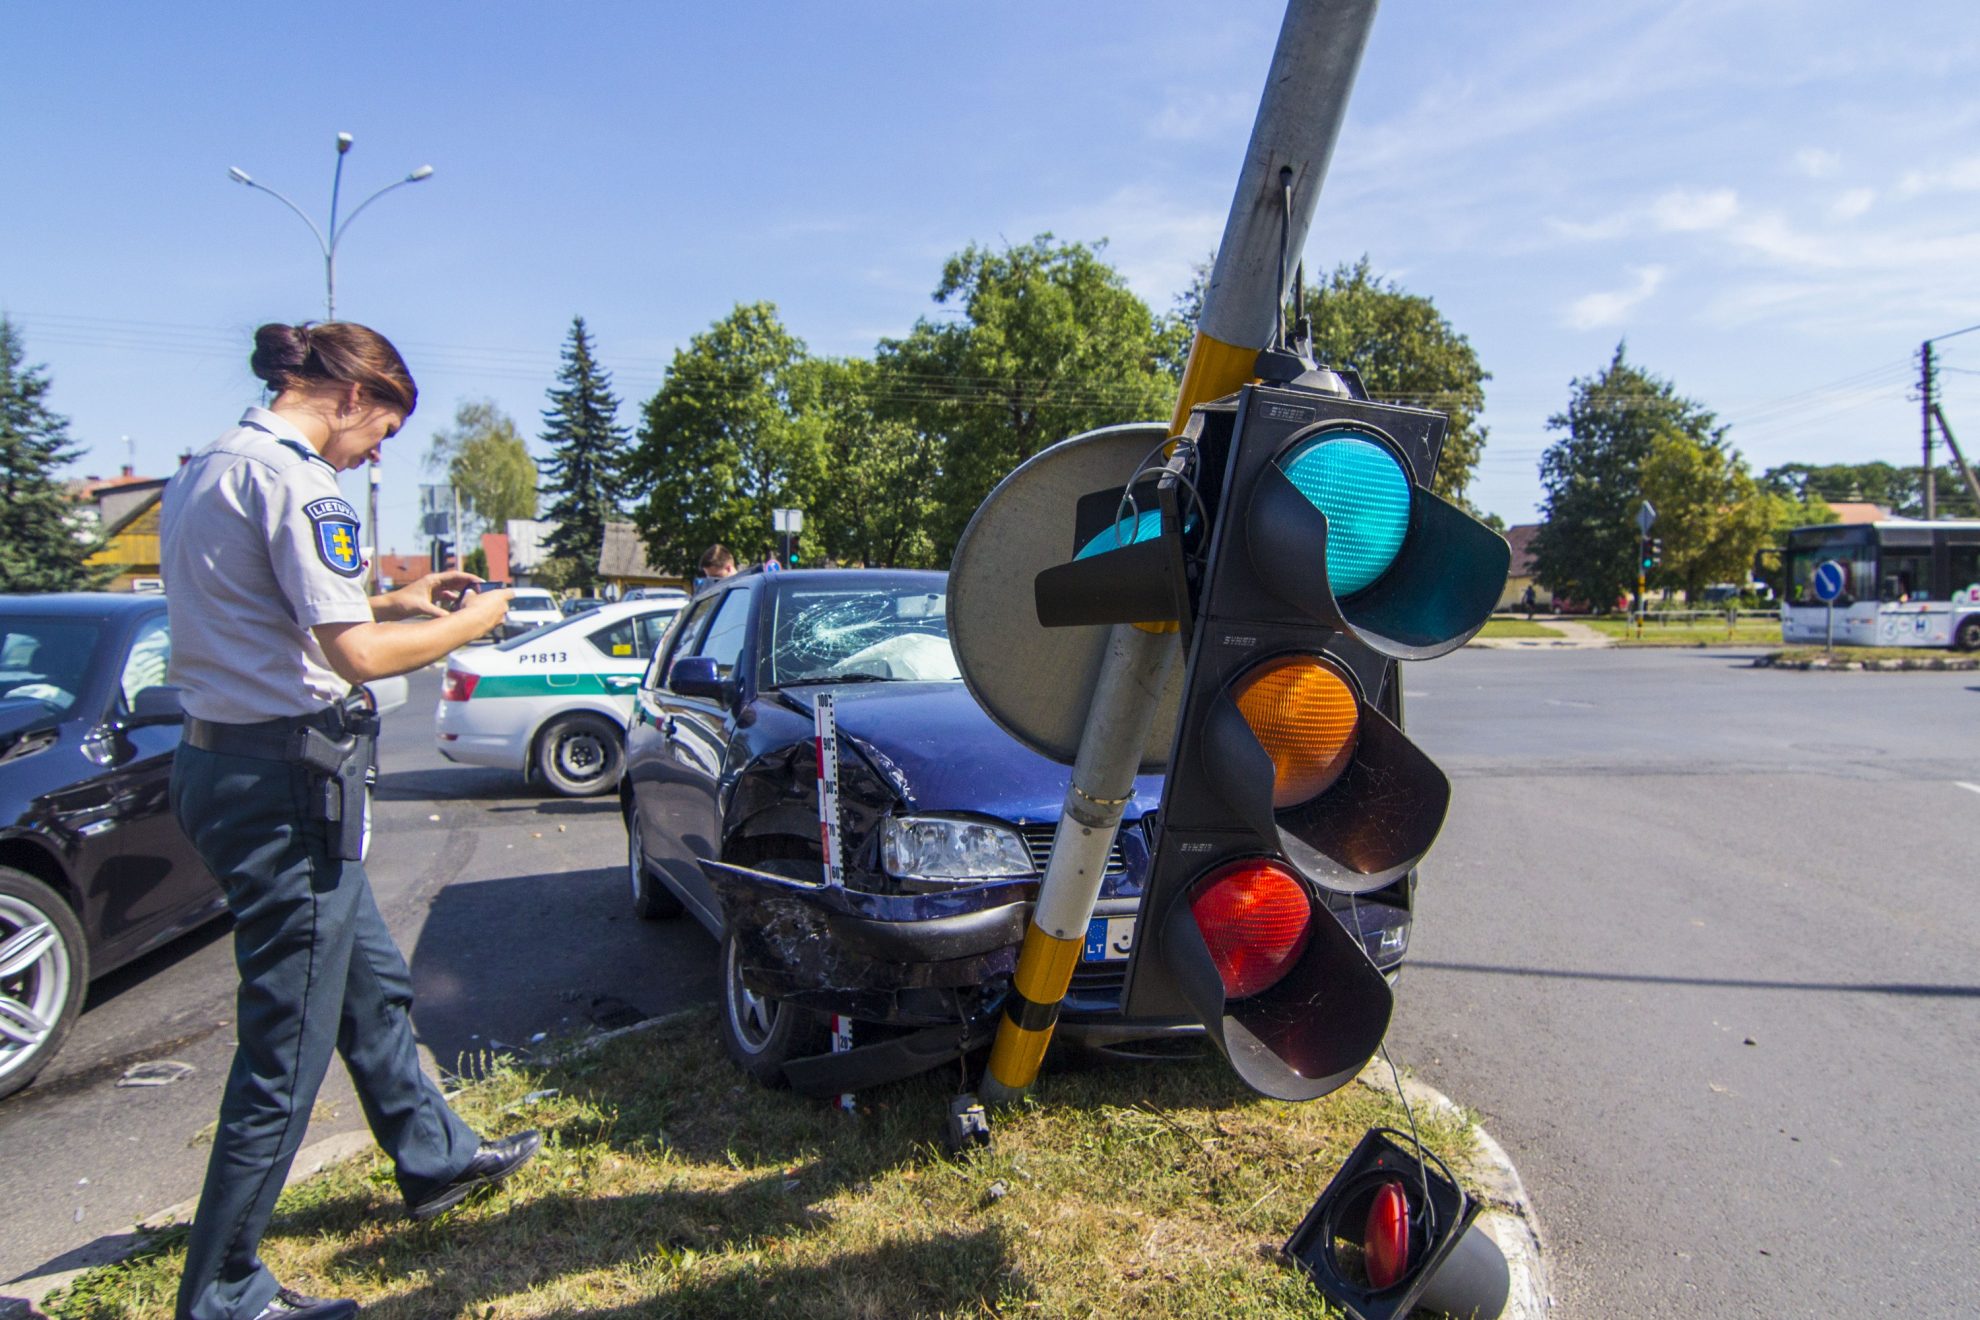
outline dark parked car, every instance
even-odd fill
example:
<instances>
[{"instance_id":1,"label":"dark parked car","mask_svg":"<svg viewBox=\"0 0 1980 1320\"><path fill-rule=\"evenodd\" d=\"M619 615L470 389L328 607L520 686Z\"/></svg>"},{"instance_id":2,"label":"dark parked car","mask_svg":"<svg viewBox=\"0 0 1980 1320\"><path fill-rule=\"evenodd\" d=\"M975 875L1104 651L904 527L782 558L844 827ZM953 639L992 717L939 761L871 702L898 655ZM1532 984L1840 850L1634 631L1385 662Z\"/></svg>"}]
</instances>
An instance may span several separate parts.
<instances>
[{"instance_id":1,"label":"dark parked car","mask_svg":"<svg viewBox=\"0 0 1980 1320\"><path fill-rule=\"evenodd\" d=\"M25 1087L58 1051L83 1004L89 982L224 912L223 894L180 830L168 807L169 778L184 718L177 690L165 684L171 642L165 598L149 593L0 596L0 1097ZM407 682L393 677L368 685L373 704L382 711L405 704Z\"/></svg>"},{"instance_id":2,"label":"dark parked car","mask_svg":"<svg viewBox=\"0 0 1980 1320\"><path fill-rule=\"evenodd\" d=\"M1022 746L985 716L961 681L946 630L946 575L938 572L851 570L738 575L701 594L663 641L638 691L621 788L635 910L649 919L690 912L720 941L723 1038L732 1057L757 1080L827 1094L910 1074L955 1058L992 1035L1058 819L1070 771ZM1160 777L1141 777L1127 810L1058 1033L1093 1044L1118 1043L1183 1030L1181 1023L1126 1021L1119 997L1149 850L1145 830L1160 797ZM818 804L814 704L822 693L834 697L839 746L842 884L826 883ZM1386 968L1399 960L1410 919L1406 906L1362 903L1361 927L1370 953ZM832 1056L824 1025L828 1013L853 1020L853 1050Z\"/></svg>"},{"instance_id":3,"label":"dark parked car","mask_svg":"<svg viewBox=\"0 0 1980 1320\"><path fill-rule=\"evenodd\" d=\"M165 601L160 595L75 595L0 597L0 1096L25 1086L57 1051L79 1011L90 979L150 951L224 910L220 889L184 839L167 806L168 783L182 719L176 690L164 686L170 647Z\"/></svg>"}]
</instances>

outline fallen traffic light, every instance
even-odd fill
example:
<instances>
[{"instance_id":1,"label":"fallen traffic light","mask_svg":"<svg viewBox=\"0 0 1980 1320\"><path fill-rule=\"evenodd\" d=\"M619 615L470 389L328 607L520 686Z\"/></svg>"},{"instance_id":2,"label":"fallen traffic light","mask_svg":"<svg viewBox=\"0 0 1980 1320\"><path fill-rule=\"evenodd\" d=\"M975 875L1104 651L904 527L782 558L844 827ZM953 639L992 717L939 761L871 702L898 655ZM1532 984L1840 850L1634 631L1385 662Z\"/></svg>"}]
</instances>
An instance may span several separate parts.
<instances>
[{"instance_id":1,"label":"fallen traffic light","mask_svg":"<svg viewBox=\"0 0 1980 1320\"><path fill-rule=\"evenodd\" d=\"M1285 1253L1305 1270L1321 1293L1358 1320L1390 1320L1418 1309L1488 1320L1502 1313L1510 1292L1509 1268L1499 1248L1473 1222L1480 1208L1456 1183L1444 1163L1401 1132L1379 1127L1368 1132L1284 1246Z\"/></svg>"}]
</instances>

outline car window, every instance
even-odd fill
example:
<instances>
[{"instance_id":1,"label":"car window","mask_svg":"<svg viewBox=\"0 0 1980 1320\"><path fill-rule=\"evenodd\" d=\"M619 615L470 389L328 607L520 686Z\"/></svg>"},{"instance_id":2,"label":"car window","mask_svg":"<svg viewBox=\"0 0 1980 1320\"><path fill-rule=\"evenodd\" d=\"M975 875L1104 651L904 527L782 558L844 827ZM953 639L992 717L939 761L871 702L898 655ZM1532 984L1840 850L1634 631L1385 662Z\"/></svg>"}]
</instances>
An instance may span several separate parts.
<instances>
[{"instance_id":1,"label":"car window","mask_svg":"<svg viewBox=\"0 0 1980 1320\"><path fill-rule=\"evenodd\" d=\"M740 656L744 641L751 593L746 588L728 591L722 598L705 634L692 654L711 658L716 661L718 673L725 677L733 673Z\"/></svg>"},{"instance_id":2,"label":"car window","mask_svg":"<svg viewBox=\"0 0 1980 1320\"><path fill-rule=\"evenodd\" d=\"M679 608L639 615L635 620L637 654L643 657L650 657L654 655L669 626L680 613Z\"/></svg>"},{"instance_id":3,"label":"car window","mask_svg":"<svg viewBox=\"0 0 1980 1320\"><path fill-rule=\"evenodd\" d=\"M664 685L664 676L674 657L690 653L698 632L705 623L713 602L713 597L696 601L681 619L679 626L673 629L669 645L658 654L643 683L649 689L661 689Z\"/></svg>"},{"instance_id":4,"label":"car window","mask_svg":"<svg viewBox=\"0 0 1980 1320\"><path fill-rule=\"evenodd\" d=\"M56 620L16 618L0 623L0 705L31 701L60 712L73 706L83 686L102 630L96 624Z\"/></svg>"},{"instance_id":5,"label":"car window","mask_svg":"<svg viewBox=\"0 0 1980 1320\"><path fill-rule=\"evenodd\" d=\"M947 635L945 590L931 590L928 578L848 574L843 579L779 589L774 601L773 644L767 648L767 686L854 679L957 681L961 674Z\"/></svg>"},{"instance_id":6,"label":"car window","mask_svg":"<svg viewBox=\"0 0 1980 1320\"><path fill-rule=\"evenodd\" d=\"M533 611L553 611L557 609L556 601L548 593L540 592L519 591L511 598L510 609Z\"/></svg>"},{"instance_id":7,"label":"car window","mask_svg":"<svg viewBox=\"0 0 1980 1320\"><path fill-rule=\"evenodd\" d=\"M120 678L121 697L126 709L134 707L137 693L144 688L165 684L170 655L170 635L167 615L158 615L142 624L128 651Z\"/></svg>"}]
</instances>

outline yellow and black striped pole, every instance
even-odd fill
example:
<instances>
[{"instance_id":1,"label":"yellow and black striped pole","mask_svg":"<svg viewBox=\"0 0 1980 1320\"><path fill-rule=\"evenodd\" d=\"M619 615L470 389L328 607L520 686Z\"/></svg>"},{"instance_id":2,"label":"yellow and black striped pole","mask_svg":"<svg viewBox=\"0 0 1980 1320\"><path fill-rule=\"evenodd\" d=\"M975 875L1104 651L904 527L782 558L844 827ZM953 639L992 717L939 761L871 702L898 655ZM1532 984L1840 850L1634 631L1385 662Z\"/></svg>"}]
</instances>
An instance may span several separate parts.
<instances>
[{"instance_id":1,"label":"yellow and black striped pole","mask_svg":"<svg viewBox=\"0 0 1980 1320\"><path fill-rule=\"evenodd\" d=\"M1178 434L1196 405L1232 392L1254 378L1257 354L1271 343L1282 312L1287 274L1280 261L1282 239L1294 255L1301 251L1377 7L1376 0L1289 0L1235 196L1211 274L1171 428ZM1115 625L1090 706L1063 811L981 1089L985 1101L1004 1104L1021 1096L1035 1081L1075 967L1157 702L1180 647L1174 625ZM1284 171L1291 170L1291 215L1287 217Z\"/></svg>"}]
</instances>

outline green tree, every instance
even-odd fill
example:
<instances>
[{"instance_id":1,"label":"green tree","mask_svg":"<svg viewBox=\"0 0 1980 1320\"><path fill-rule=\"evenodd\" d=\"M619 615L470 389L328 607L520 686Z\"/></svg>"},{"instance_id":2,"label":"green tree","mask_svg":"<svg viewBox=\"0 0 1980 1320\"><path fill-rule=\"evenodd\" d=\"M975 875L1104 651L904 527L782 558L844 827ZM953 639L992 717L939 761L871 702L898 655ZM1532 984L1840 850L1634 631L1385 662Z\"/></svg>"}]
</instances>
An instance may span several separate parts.
<instances>
[{"instance_id":1,"label":"green tree","mask_svg":"<svg viewBox=\"0 0 1980 1320\"><path fill-rule=\"evenodd\" d=\"M69 441L67 419L48 408L47 395L52 384L44 366L26 366L24 339L9 318L0 314L0 527L0 592L16 593L79 590L100 586L108 574L86 566L85 559L101 545L80 526L73 505L56 476L57 469L81 456L81 449Z\"/></svg>"},{"instance_id":2,"label":"green tree","mask_svg":"<svg viewBox=\"0 0 1980 1320\"><path fill-rule=\"evenodd\" d=\"M679 569L692 567L708 544L722 541L744 561L773 550L772 509L809 507L823 474L822 427L800 423L793 410L792 389L806 361L806 346L783 326L772 303L742 304L675 352L664 383L645 405L637 443L625 470L643 499L634 515L651 562Z\"/></svg>"},{"instance_id":3,"label":"green tree","mask_svg":"<svg viewBox=\"0 0 1980 1320\"><path fill-rule=\"evenodd\" d=\"M816 433L830 497L814 501L802 535L808 553L824 553L845 564L931 567L938 563L929 527L936 505L933 489L941 454L941 440L889 411L877 396L883 384L880 366L866 359L813 359L798 364L793 373L792 410L799 426Z\"/></svg>"},{"instance_id":4,"label":"green tree","mask_svg":"<svg viewBox=\"0 0 1980 1320\"><path fill-rule=\"evenodd\" d=\"M619 402L612 390L609 375L598 362L583 317L576 316L566 339L557 384L548 391L550 406L543 414L547 426L541 437L550 454L544 464L544 492L551 497L546 517L559 525L546 544L549 555L571 560L577 574L567 585L594 587L599 581L598 566L606 522L619 517L629 435L617 422Z\"/></svg>"},{"instance_id":5,"label":"green tree","mask_svg":"<svg viewBox=\"0 0 1980 1320\"><path fill-rule=\"evenodd\" d=\"M932 300L961 314L922 320L902 339L881 341L878 353L883 392L893 403L894 415L925 434L941 438L942 454L930 531L937 561L946 561L968 520L992 487L1026 458L1065 437L1106 424L1167 419L1174 405L1175 380L1164 367L1165 347L1158 320L1100 255L1104 244L1058 243L1048 234L1000 251L974 245L948 260Z\"/></svg>"},{"instance_id":6,"label":"green tree","mask_svg":"<svg viewBox=\"0 0 1980 1320\"><path fill-rule=\"evenodd\" d=\"M1878 504L1903 517L1923 517L1923 476L1919 465L1897 466L1881 460L1856 464L1786 464L1766 470L1760 480L1768 491L1799 501L1814 497L1829 501L1864 501ZM1950 465L1938 467L1935 480L1936 509L1939 517L1980 517L1966 483Z\"/></svg>"},{"instance_id":7,"label":"green tree","mask_svg":"<svg viewBox=\"0 0 1980 1320\"><path fill-rule=\"evenodd\" d=\"M509 519L534 519L537 509L538 469L514 423L491 399L465 400L458 405L452 426L435 432L426 458L429 466L443 469L460 495L465 522L470 518L485 531L501 531Z\"/></svg>"},{"instance_id":8,"label":"green tree","mask_svg":"<svg viewBox=\"0 0 1980 1320\"><path fill-rule=\"evenodd\" d=\"M1542 456L1543 523L1533 542L1537 578L1558 597L1581 600L1606 610L1619 596L1634 590L1637 573L1638 531L1636 521L1643 468L1660 436L1675 434L1718 448L1724 435L1711 412L1678 395L1671 384L1627 362L1624 345L1619 343L1610 363L1596 376L1574 379L1568 409L1548 419L1548 429L1566 433Z\"/></svg>"},{"instance_id":9,"label":"green tree","mask_svg":"<svg viewBox=\"0 0 1980 1320\"><path fill-rule=\"evenodd\" d=\"M1667 430L1655 436L1641 472L1641 493L1659 513L1653 533L1663 541L1663 558L1653 578L1658 584L1681 588L1690 602L1698 601L1705 586L1720 582L1744 583L1753 567L1756 553L1770 542L1775 507L1771 496L1761 490L1737 451L1722 441L1703 440L1679 430Z\"/></svg>"}]
</instances>

